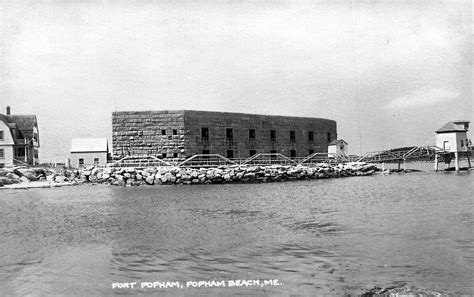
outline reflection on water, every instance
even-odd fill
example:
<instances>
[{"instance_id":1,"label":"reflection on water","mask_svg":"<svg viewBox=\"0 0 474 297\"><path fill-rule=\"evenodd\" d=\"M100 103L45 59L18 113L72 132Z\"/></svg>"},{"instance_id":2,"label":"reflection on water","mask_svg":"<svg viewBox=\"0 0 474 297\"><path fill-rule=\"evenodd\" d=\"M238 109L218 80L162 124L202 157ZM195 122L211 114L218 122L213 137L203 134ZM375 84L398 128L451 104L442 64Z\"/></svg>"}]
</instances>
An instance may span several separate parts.
<instances>
[{"instance_id":1,"label":"reflection on water","mask_svg":"<svg viewBox=\"0 0 474 297\"><path fill-rule=\"evenodd\" d=\"M0 195L0 288L2 295L78 295L145 294L192 295L269 294L336 295L361 293L375 286L385 287L403 284L453 294L474 294L472 282L474 275L474 203L471 197L474 187L472 173L429 173L398 175L261 184L139 187L130 188L99 186L88 186L27 190L1 190ZM232 280L237 279L278 279L282 286L231 288L167 289L142 290L112 289L113 282L136 282L218 280Z\"/></svg>"}]
</instances>

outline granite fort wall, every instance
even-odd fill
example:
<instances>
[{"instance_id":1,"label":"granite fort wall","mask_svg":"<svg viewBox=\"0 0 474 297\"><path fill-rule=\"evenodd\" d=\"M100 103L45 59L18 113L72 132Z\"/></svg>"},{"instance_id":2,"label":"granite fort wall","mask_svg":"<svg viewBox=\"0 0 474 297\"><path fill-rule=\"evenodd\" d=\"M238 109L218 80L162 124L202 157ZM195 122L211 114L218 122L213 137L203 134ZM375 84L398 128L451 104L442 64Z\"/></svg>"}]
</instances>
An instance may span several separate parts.
<instances>
[{"instance_id":1,"label":"granite fort wall","mask_svg":"<svg viewBox=\"0 0 474 297\"><path fill-rule=\"evenodd\" d=\"M121 111L112 113L112 134L113 154L114 158L119 158L129 155L150 155L168 158L183 158L185 153L184 111Z\"/></svg>"},{"instance_id":2,"label":"granite fort wall","mask_svg":"<svg viewBox=\"0 0 474 297\"><path fill-rule=\"evenodd\" d=\"M186 110L182 111L130 111L116 112L112 113L113 145L113 154L116 159L124 156L145 154L161 157L181 159L195 154L208 153L215 153L230 157L241 158L247 158L254 153L264 153L277 152L288 156L303 157L312 152L327 152L328 143L337 138L336 122L332 120L313 118L260 115L237 113L210 112ZM254 130L254 137L250 136L250 129ZM274 131L274 139L272 139L271 131ZM312 131L312 141L309 135Z\"/></svg>"},{"instance_id":3,"label":"granite fort wall","mask_svg":"<svg viewBox=\"0 0 474 297\"><path fill-rule=\"evenodd\" d=\"M336 121L316 118L260 115L237 113L207 112L201 111L185 111L186 143L186 152L188 156L206 151L228 156L228 150L236 158L247 158L253 153L265 153L276 152L288 156L292 156L301 157L307 156L311 152L327 152L328 143L337 138ZM203 139L202 128L208 128L208 140ZM250 138L250 128L255 131L255 138ZM227 137L227 129L231 129L232 138ZM274 140L271 139L271 130L275 131ZM312 140L308 137L311 131L313 135ZM292 139L290 130L295 132Z\"/></svg>"}]
</instances>

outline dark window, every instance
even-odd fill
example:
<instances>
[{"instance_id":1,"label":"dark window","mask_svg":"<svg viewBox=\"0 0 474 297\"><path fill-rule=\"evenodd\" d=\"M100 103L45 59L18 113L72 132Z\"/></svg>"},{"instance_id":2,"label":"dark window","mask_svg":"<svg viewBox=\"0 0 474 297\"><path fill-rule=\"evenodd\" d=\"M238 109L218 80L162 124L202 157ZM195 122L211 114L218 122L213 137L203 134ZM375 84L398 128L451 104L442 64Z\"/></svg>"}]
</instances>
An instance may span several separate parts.
<instances>
[{"instance_id":1,"label":"dark window","mask_svg":"<svg viewBox=\"0 0 474 297\"><path fill-rule=\"evenodd\" d=\"M161 156L162 158L166 158L167 157L167 153L162 153Z\"/></svg>"},{"instance_id":2,"label":"dark window","mask_svg":"<svg viewBox=\"0 0 474 297\"><path fill-rule=\"evenodd\" d=\"M313 142L314 140L314 132L312 131L308 131L308 141Z\"/></svg>"},{"instance_id":3,"label":"dark window","mask_svg":"<svg viewBox=\"0 0 474 297\"><path fill-rule=\"evenodd\" d=\"M327 141L330 142L331 140L331 134L329 131L327 134Z\"/></svg>"},{"instance_id":4,"label":"dark window","mask_svg":"<svg viewBox=\"0 0 474 297\"><path fill-rule=\"evenodd\" d=\"M0 149L0 158L2 158L3 160L4 156L4 149Z\"/></svg>"},{"instance_id":5,"label":"dark window","mask_svg":"<svg viewBox=\"0 0 474 297\"><path fill-rule=\"evenodd\" d=\"M0 140L4 140L4 131L0 131Z\"/></svg>"},{"instance_id":6,"label":"dark window","mask_svg":"<svg viewBox=\"0 0 474 297\"><path fill-rule=\"evenodd\" d=\"M173 153L173 158L177 158L178 157L178 153Z\"/></svg>"},{"instance_id":7,"label":"dark window","mask_svg":"<svg viewBox=\"0 0 474 297\"><path fill-rule=\"evenodd\" d=\"M177 135L177 130L175 128L173 131L173 135Z\"/></svg>"},{"instance_id":8,"label":"dark window","mask_svg":"<svg viewBox=\"0 0 474 297\"><path fill-rule=\"evenodd\" d=\"M18 157L24 157L25 155L25 148L16 148L15 151L15 156Z\"/></svg>"},{"instance_id":9,"label":"dark window","mask_svg":"<svg viewBox=\"0 0 474 297\"><path fill-rule=\"evenodd\" d=\"M231 128L227 128L226 131L226 140L233 140L233 129Z\"/></svg>"},{"instance_id":10,"label":"dark window","mask_svg":"<svg viewBox=\"0 0 474 297\"><path fill-rule=\"evenodd\" d=\"M462 139L461 141L461 147L465 146L464 145L464 143Z\"/></svg>"},{"instance_id":11,"label":"dark window","mask_svg":"<svg viewBox=\"0 0 474 297\"><path fill-rule=\"evenodd\" d=\"M166 130L164 129L162 129L161 132L162 135L166 135Z\"/></svg>"},{"instance_id":12,"label":"dark window","mask_svg":"<svg viewBox=\"0 0 474 297\"><path fill-rule=\"evenodd\" d=\"M276 139L276 131L274 130L270 130L270 139L273 141L277 140Z\"/></svg>"},{"instance_id":13,"label":"dark window","mask_svg":"<svg viewBox=\"0 0 474 297\"><path fill-rule=\"evenodd\" d=\"M34 150L34 158L38 159L38 150Z\"/></svg>"},{"instance_id":14,"label":"dark window","mask_svg":"<svg viewBox=\"0 0 474 297\"><path fill-rule=\"evenodd\" d=\"M234 158L234 151L232 150L227 150L227 158Z\"/></svg>"},{"instance_id":15,"label":"dark window","mask_svg":"<svg viewBox=\"0 0 474 297\"><path fill-rule=\"evenodd\" d=\"M290 156L291 158L295 158L296 156L296 150L290 150Z\"/></svg>"},{"instance_id":16,"label":"dark window","mask_svg":"<svg viewBox=\"0 0 474 297\"><path fill-rule=\"evenodd\" d=\"M290 141L293 142L294 142L296 138L296 134L295 131L290 131Z\"/></svg>"},{"instance_id":17,"label":"dark window","mask_svg":"<svg viewBox=\"0 0 474 297\"><path fill-rule=\"evenodd\" d=\"M271 159L276 159L276 156L272 154L276 154L276 150L272 150L269 152L273 155L271 155Z\"/></svg>"},{"instance_id":18,"label":"dark window","mask_svg":"<svg viewBox=\"0 0 474 297\"><path fill-rule=\"evenodd\" d=\"M0 163L0 168L4 168L5 164L4 163Z\"/></svg>"},{"instance_id":19,"label":"dark window","mask_svg":"<svg viewBox=\"0 0 474 297\"><path fill-rule=\"evenodd\" d=\"M202 154L210 154L210 151L208 150L202 150Z\"/></svg>"},{"instance_id":20,"label":"dark window","mask_svg":"<svg viewBox=\"0 0 474 297\"><path fill-rule=\"evenodd\" d=\"M256 150L250 150L249 155L250 157L256 154Z\"/></svg>"},{"instance_id":21,"label":"dark window","mask_svg":"<svg viewBox=\"0 0 474 297\"><path fill-rule=\"evenodd\" d=\"M201 130L201 139L205 141L209 140L209 129L206 127L202 127Z\"/></svg>"},{"instance_id":22,"label":"dark window","mask_svg":"<svg viewBox=\"0 0 474 297\"><path fill-rule=\"evenodd\" d=\"M79 160L79 165L84 165L84 159L83 158L79 158L78 162Z\"/></svg>"},{"instance_id":23,"label":"dark window","mask_svg":"<svg viewBox=\"0 0 474 297\"><path fill-rule=\"evenodd\" d=\"M256 137L255 129L249 129L249 139L255 139Z\"/></svg>"},{"instance_id":24,"label":"dark window","mask_svg":"<svg viewBox=\"0 0 474 297\"><path fill-rule=\"evenodd\" d=\"M309 149L309 155L310 155L314 154L314 150L313 149Z\"/></svg>"},{"instance_id":25,"label":"dark window","mask_svg":"<svg viewBox=\"0 0 474 297\"><path fill-rule=\"evenodd\" d=\"M99 158L94 158L94 164L99 164Z\"/></svg>"}]
</instances>

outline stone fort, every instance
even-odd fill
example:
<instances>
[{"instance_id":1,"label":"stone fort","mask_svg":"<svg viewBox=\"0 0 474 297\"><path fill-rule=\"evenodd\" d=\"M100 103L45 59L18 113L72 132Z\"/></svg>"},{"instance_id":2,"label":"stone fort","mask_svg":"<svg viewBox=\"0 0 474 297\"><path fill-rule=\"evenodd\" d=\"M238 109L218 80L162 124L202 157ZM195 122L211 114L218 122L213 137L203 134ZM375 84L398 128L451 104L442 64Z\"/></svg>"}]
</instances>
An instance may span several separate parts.
<instances>
[{"instance_id":1,"label":"stone fort","mask_svg":"<svg viewBox=\"0 0 474 297\"><path fill-rule=\"evenodd\" d=\"M169 159L183 159L196 154L218 154L230 158L247 158L258 153L280 153L291 158L304 157L316 152L326 153L330 142L337 139L337 129L335 120L317 118L262 115L238 113L183 110L177 111L118 111L112 113L112 128L113 156L117 159L130 155L149 155Z\"/></svg>"}]
</instances>

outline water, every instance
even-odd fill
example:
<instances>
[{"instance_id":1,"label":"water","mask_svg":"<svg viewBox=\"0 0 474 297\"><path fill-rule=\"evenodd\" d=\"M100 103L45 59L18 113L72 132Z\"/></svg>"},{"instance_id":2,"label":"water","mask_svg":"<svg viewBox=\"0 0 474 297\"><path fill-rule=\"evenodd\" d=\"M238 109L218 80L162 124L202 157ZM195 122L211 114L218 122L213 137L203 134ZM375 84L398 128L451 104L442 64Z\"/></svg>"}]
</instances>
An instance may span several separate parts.
<instances>
[{"instance_id":1,"label":"water","mask_svg":"<svg viewBox=\"0 0 474 297\"><path fill-rule=\"evenodd\" d=\"M91 185L50 189L0 190L0 291L3 296L96 295L223 295L291 295L300 296L359 294L375 286L385 287L403 284L450 294L474 294L474 176L472 171L461 173L436 173L430 172L262 184L137 187L129 188ZM112 283L120 282L180 281L185 285L187 281L278 279L280 286L164 289L112 289Z\"/></svg>"}]
</instances>

